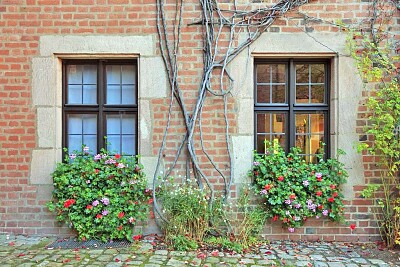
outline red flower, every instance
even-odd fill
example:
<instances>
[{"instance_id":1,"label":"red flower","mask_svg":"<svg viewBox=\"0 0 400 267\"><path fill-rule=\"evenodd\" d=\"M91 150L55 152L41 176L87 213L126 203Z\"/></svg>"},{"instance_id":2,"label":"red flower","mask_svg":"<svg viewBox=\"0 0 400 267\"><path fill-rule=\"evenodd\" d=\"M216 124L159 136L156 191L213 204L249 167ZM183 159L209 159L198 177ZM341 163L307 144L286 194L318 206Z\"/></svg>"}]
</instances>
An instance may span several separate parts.
<instances>
[{"instance_id":1,"label":"red flower","mask_svg":"<svg viewBox=\"0 0 400 267\"><path fill-rule=\"evenodd\" d=\"M322 194L322 192L321 191L317 191L316 194L317 196L321 196Z\"/></svg>"},{"instance_id":2,"label":"red flower","mask_svg":"<svg viewBox=\"0 0 400 267\"><path fill-rule=\"evenodd\" d=\"M120 212L118 215L119 220L120 219L124 217L124 212Z\"/></svg>"},{"instance_id":3,"label":"red flower","mask_svg":"<svg viewBox=\"0 0 400 267\"><path fill-rule=\"evenodd\" d=\"M120 231L124 228L123 227L121 224L118 228L119 232Z\"/></svg>"},{"instance_id":4,"label":"red flower","mask_svg":"<svg viewBox=\"0 0 400 267\"><path fill-rule=\"evenodd\" d=\"M296 199L296 195L293 193L288 197L291 199Z\"/></svg>"},{"instance_id":5,"label":"red flower","mask_svg":"<svg viewBox=\"0 0 400 267\"><path fill-rule=\"evenodd\" d=\"M152 204L153 202L153 198L151 198L148 200L148 204Z\"/></svg>"},{"instance_id":6,"label":"red flower","mask_svg":"<svg viewBox=\"0 0 400 267\"><path fill-rule=\"evenodd\" d=\"M139 234L140 235L133 236L133 240L137 241L141 239L142 236Z\"/></svg>"},{"instance_id":7,"label":"red flower","mask_svg":"<svg viewBox=\"0 0 400 267\"><path fill-rule=\"evenodd\" d=\"M102 215L101 214L97 214L96 217L97 219L101 219L102 217Z\"/></svg>"},{"instance_id":8,"label":"red flower","mask_svg":"<svg viewBox=\"0 0 400 267\"><path fill-rule=\"evenodd\" d=\"M328 198L329 203L330 202L334 202L334 198L332 197L330 198Z\"/></svg>"},{"instance_id":9,"label":"red flower","mask_svg":"<svg viewBox=\"0 0 400 267\"><path fill-rule=\"evenodd\" d=\"M350 224L350 229L353 230L356 228L356 224Z\"/></svg>"},{"instance_id":10,"label":"red flower","mask_svg":"<svg viewBox=\"0 0 400 267\"><path fill-rule=\"evenodd\" d=\"M264 186L265 191L266 190L270 190L271 189L271 185L269 184L268 184Z\"/></svg>"},{"instance_id":11,"label":"red flower","mask_svg":"<svg viewBox=\"0 0 400 267\"><path fill-rule=\"evenodd\" d=\"M87 204L86 209L90 209L89 210L93 208L93 206L92 205L88 205Z\"/></svg>"},{"instance_id":12,"label":"red flower","mask_svg":"<svg viewBox=\"0 0 400 267\"><path fill-rule=\"evenodd\" d=\"M114 158L115 156L115 159L120 159L121 157L121 155L119 154L115 154Z\"/></svg>"},{"instance_id":13,"label":"red flower","mask_svg":"<svg viewBox=\"0 0 400 267\"><path fill-rule=\"evenodd\" d=\"M323 205L318 205L318 209L321 209L319 210L323 209Z\"/></svg>"},{"instance_id":14,"label":"red flower","mask_svg":"<svg viewBox=\"0 0 400 267\"><path fill-rule=\"evenodd\" d=\"M330 187L332 190L336 189L336 185L332 184L331 183Z\"/></svg>"},{"instance_id":15,"label":"red flower","mask_svg":"<svg viewBox=\"0 0 400 267\"><path fill-rule=\"evenodd\" d=\"M273 217L273 221L277 221L279 219L278 215L276 215Z\"/></svg>"},{"instance_id":16,"label":"red flower","mask_svg":"<svg viewBox=\"0 0 400 267\"><path fill-rule=\"evenodd\" d=\"M320 182L322 181L322 177L317 177L317 181Z\"/></svg>"},{"instance_id":17,"label":"red flower","mask_svg":"<svg viewBox=\"0 0 400 267\"><path fill-rule=\"evenodd\" d=\"M95 169L95 172L96 174L100 172L99 171L98 169Z\"/></svg>"},{"instance_id":18,"label":"red flower","mask_svg":"<svg viewBox=\"0 0 400 267\"><path fill-rule=\"evenodd\" d=\"M154 213L153 211L150 211L150 216L151 218L155 218Z\"/></svg>"},{"instance_id":19,"label":"red flower","mask_svg":"<svg viewBox=\"0 0 400 267\"><path fill-rule=\"evenodd\" d=\"M258 171L254 171L254 175L257 176L258 176L259 172Z\"/></svg>"},{"instance_id":20,"label":"red flower","mask_svg":"<svg viewBox=\"0 0 400 267\"><path fill-rule=\"evenodd\" d=\"M337 191L336 193L335 191L332 196L333 197L337 197L338 195Z\"/></svg>"},{"instance_id":21,"label":"red flower","mask_svg":"<svg viewBox=\"0 0 400 267\"><path fill-rule=\"evenodd\" d=\"M64 207L67 208L68 208L76 202L74 199L67 199L64 203Z\"/></svg>"},{"instance_id":22,"label":"red flower","mask_svg":"<svg viewBox=\"0 0 400 267\"><path fill-rule=\"evenodd\" d=\"M283 176L279 176L278 178L279 179L277 180L282 182L284 179L284 177Z\"/></svg>"}]
</instances>

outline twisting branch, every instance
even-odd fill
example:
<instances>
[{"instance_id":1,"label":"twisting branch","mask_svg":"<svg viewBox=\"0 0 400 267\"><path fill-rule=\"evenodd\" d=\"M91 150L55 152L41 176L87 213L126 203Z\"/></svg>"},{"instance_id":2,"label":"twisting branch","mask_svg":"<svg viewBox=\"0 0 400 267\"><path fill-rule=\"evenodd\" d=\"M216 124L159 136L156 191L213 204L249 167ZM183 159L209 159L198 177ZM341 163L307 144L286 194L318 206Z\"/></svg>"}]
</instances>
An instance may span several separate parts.
<instances>
[{"instance_id":1,"label":"twisting branch","mask_svg":"<svg viewBox=\"0 0 400 267\"><path fill-rule=\"evenodd\" d=\"M166 0L157 0L157 28L160 49L167 73L171 94L169 109L168 120L159 152L157 165L153 181L153 192L155 212L162 220L166 221L160 210L155 194L158 183L164 181L175 166L185 144L186 144L187 156L190 163L188 167L193 169L193 176L196 180L200 188L207 187L211 194L211 203L214 198L215 191L212 184L200 165L195 145L195 137L197 126L199 130L201 150L209 162L224 181L224 195L227 199L229 195L233 177L229 122L228 117L228 101L235 81L229 70L228 66L236 56L251 45L269 27L273 24L275 20L295 8L308 3L308 0L281 0L277 3L269 7L248 10L249 6L240 6L234 1L232 10L221 9L217 0L200 0L202 16L201 20L188 25L202 25L203 47L203 64L202 77L198 89L196 102L192 110L188 111L178 80L179 74L178 55L180 51L180 44L184 2L180 0L175 0L176 7L173 14L168 14L165 8ZM228 175L221 170L208 152L204 145L202 123L202 113L207 97L221 98L223 102L223 116L225 127L225 141L227 153L229 160L229 170ZM160 181L157 177L170 126L172 109L174 102L178 105L183 116L183 120L186 130L186 134L178 147L174 161ZM248 37L243 41L239 41L239 37L246 32ZM217 73L218 79L214 79Z\"/></svg>"}]
</instances>

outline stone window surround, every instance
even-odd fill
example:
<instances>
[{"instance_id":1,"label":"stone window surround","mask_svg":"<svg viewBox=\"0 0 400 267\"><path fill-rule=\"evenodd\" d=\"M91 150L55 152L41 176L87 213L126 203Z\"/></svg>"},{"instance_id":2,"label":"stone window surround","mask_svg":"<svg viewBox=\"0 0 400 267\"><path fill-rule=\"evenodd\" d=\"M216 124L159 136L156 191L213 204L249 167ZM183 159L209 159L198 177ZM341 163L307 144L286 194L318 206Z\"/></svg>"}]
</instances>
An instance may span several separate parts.
<instances>
[{"instance_id":1,"label":"stone window surround","mask_svg":"<svg viewBox=\"0 0 400 267\"><path fill-rule=\"evenodd\" d=\"M139 152L142 156L142 162L146 167L149 180L153 177L156 158L151 153L150 135L152 131L150 107L150 100L154 98L165 98L168 94L166 77L162 58L156 54L156 35L124 36L70 36L46 35L39 38L39 53L32 61L32 103L37 112L37 146L32 152L30 175L30 183L50 188L52 183L50 173L54 170L56 163L61 162L61 58L138 57L139 73ZM353 197L352 184L363 184L362 165L361 156L355 152L354 143L359 140L355 128L358 101L361 97L362 84L356 73L354 61L348 56L345 47L345 35L340 33L265 33L247 51L243 51L233 62L230 69L237 82L233 94L237 103L238 125L238 132L231 136L233 161L234 183L248 182L246 174L252 164L253 132L253 69L255 57L300 57L308 56L327 57L332 59L333 83L332 89L334 93L331 97L332 102L331 109L331 147L333 152L336 148L344 149L347 155L341 159L346 163L350 175L349 182L344 189L346 197Z\"/></svg>"}]
</instances>

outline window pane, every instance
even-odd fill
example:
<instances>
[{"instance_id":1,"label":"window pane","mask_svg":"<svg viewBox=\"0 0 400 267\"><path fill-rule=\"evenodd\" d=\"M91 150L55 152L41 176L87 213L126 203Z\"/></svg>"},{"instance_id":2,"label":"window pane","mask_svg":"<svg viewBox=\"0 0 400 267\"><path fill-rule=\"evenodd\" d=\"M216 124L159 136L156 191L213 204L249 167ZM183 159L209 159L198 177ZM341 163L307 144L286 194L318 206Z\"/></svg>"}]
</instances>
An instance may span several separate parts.
<instances>
[{"instance_id":1,"label":"window pane","mask_svg":"<svg viewBox=\"0 0 400 267\"><path fill-rule=\"evenodd\" d=\"M67 88L68 100L68 104L97 104L97 66L93 65L68 65L67 70L67 79L68 83Z\"/></svg>"},{"instance_id":2,"label":"window pane","mask_svg":"<svg viewBox=\"0 0 400 267\"><path fill-rule=\"evenodd\" d=\"M136 83L135 78L135 72L136 74L135 66L131 65L122 65L122 84L132 85Z\"/></svg>"},{"instance_id":3,"label":"window pane","mask_svg":"<svg viewBox=\"0 0 400 267\"><path fill-rule=\"evenodd\" d=\"M123 85L122 88L122 103L120 104L134 104L136 103L135 99L136 101L135 91L135 87L130 85L128 87L127 85Z\"/></svg>"},{"instance_id":4,"label":"window pane","mask_svg":"<svg viewBox=\"0 0 400 267\"><path fill-rule=\"evenodd\" d=\"M324 114L318 114L313 113L313 114L295 114L296 120L296 146L302 149L302 153L310 155L316 154L320 153L320 142L323 142L324 138ZM309 161L313 157L308 157Z\"/></svg>"},{"instance_id":5,"label":"window pane","mask_svg":"<svg viewBox=\"0 0 400 267\"><path fill-rule=\"evenodd\" d=\"M309 86L307 85L297 85L296 88L296 103L309 103Z\"/></svg>"},{"instance_id":6,"label":"window pane","mask_svg":"<svg viewBox=\"0 0 400 267\"><path fill-rule=\"evenodd\" d=\"M89 84L96 85L97 83L97 66L95 65L83 65L83 84Z\"/></svg>"},{"instance_id":7,"label":"window pane","mask_svg":"<svg viewBox=\"0 0 400 267\"><path fill-rule=\"evenodd\" d=\"M311 85L311 102L314 103L325 103L324 98L325 100L325 93L324 86L322 85Z\"/></svg>"},{"instance_id":8,"label":"window pane","mask_svg":"<svg viewBox=\"0 0 400 267\"><path fill-rule=\"evenodd\" d=\"M67 117L68 144L68 148L70 151L75 150L81 151L83 143L87 146L95 153L97 149L97 115L93 114L69 114Z\"/></svg>"},{"instance_id":9,"label":"window pane","mask_svg":"<svg viewBox=\"0 0 400 267\"><path fill-rule=\"evenodd\" d=\"M96 96L96 89L97 91L96 85L84 85L83 88L83 102L81 103L88 104L95 104L97 103Z\"/></svg>"},{"instance_id":10,"label":"window pane","mask_svg":"<svg viewBox=\"0 0 400 267\"><path fill-rule=\"evenodd\" d=\"M272 88L272 103L286 103L286 86L284 85L273 85Z\"/></svg>"},{"instance_id":11,"label":"window pane","mask_svg":"<svg viewBox=\"0 0 400 267\"><path fill-rule=\"evenodd\" d=\"M285 83L286 81L286 76L285 65L283 64L272 64L270 65L271 75L271 82L274 83Z\"/></svg>"},{"instance_id":12,"label":"window pane","mask_svg":"<svg viewBox=\"0 0 400 267\"><path fill-rule=\"evenodd\" d=\"M83 66L81 65L68 65L67 72L68 73L67 76L68 84L82 84L82 74L83 76L82 70Z\"/></svg>"},{"instance_id":13,"label":"window pane","mask_svg":"<svg viewBox=\"0 0 400 267\"><path fill-rule=\"evenodd\" d=\"M312 64L311 67L311 83L324 83L325 79L325 65L323 64Z\"/></svg>"},{"instance_id":14,"label":"window pane","mask_svg":"<svg viewBox=\"0 0 400 267\"><path fill-rule=\"evenodd\" d=\"M113 152L114 150L120 153L135 155L136 122L136 114L119 114L117 115L107 115L107 141L112 144L108 146Z\"/></svg>"},{"instance_id":15,"label":"window pane","mask_svg":"<svg viewBox=\"0 0 400 267\"><path fill-rule=\"evenodd\" d=\"M133 155L135 155L135 135L126 135L122 136L122 154Z\"/></svg>"},{"instance_id":16,"label":"window pane","mask_svg":"<svg viewBox=\"0 0 400 267\"><path fill-rule=\"evenodd\" d=\"M118 136L121 132L120 125L120 115L107 115L107 134L111 135L112 134L118 134Z\"/></svg>"},{"instance_id":17,"label":"window pane","mask_svg":"<svg viewBox=\"0 0 400 267\"><path fill-rule=\"evenodd\" d=\"M271 141L271 135L257 135L257 144L256 149L257 153L265 153L267 148L265 142L266 141L272 142Z\"/></svg>"},{"instance_id":18,"label":"window pane","mask_svg":"<svg viewBox=\"0 0 400 267\"><path fill-rule=\"evenodd\" d=\"M106 70L106 75L107 83L108 85L115 84L113 85L117 84L117 85L121 84L121 69L120 65L107 65Z\"/></svg>"},{"instance_id":19,"label":"window pane","mask_svg":"<svg viewBox=\"0 0 400 267\"><path fill-rule=\"evenodd\" d=\"M135 131L136 125L136 115L132 114L133 115L123 115L122 118L122 134L136 134L136 129Z\"/></svg>"},{"instance_id":20,"label":"window pane","mask_svg":"<svg viewBox=\"0 0 400 267\"><path fill-rule=\"evenodd\" d=\"M108 85L107 88L107 104L120 104L121 102L121 90L120 85Z\"/></svg>"},{"instance_id":21,"label":"window pane","mask_svg":"<svg viewBox=\"0 0 400 267\"><path fill-rule=\"evenodd\" d=\"M296 83L309 83L309 64L296 64Z\"/></svg>"},{"instance_id":22,"label":"window pane","mask_svg":"<svg viewBox=\"0 0 400 267\"><path fill-rule=\"evenodd\" d=\"M120 140L120 135L107 135L107 149L113 153L121 153L120 150L121 145Z\"/></svg>"},{"instance_id":23,"label":"window pane","mask_svg":"<svg viewBox=\"0 0 400 267\"><path fill-rule=\"evenodd\" d=\"M270 95L271 97L270 85L258 85L257 88L257 103L271 103L271 102Z\"/></svg>"},{"instance_id":24,"label":"window pane","mask_svg":"<svg viewBox=\"0 0 400 267\"><path fill-rule=\"evenodd\" d=\"M271 131L271 119L270 121L271 114L269 113L266 113L262 114L257 114L257 122L256 120L257 128L257 133L270 133Z\"/></svg>"},{"instance_id":25,"label":"window pane","mask_svg":"<svg viewBox=\"0 0 400 267\"><path fill-rule=\"evenodd\" d=\"M258 65L257 66L257 70L256 68L257 74L257 83L270 83L270 65L266 64L260 64Z\"/></svg>"}]
</instances>

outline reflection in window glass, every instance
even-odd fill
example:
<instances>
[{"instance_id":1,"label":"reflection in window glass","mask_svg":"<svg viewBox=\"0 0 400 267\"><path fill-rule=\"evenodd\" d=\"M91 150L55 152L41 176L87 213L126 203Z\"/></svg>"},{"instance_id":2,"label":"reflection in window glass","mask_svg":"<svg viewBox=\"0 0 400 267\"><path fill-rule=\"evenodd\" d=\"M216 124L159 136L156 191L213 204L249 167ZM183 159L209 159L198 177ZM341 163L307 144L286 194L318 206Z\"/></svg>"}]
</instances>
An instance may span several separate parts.
<instances>
[{"instance_id":1,"label":"reflection in window glass","mask_svg":"<svg viewBox=\"0 0 400 267\"><path fill-rule=\"evenodd\" d=\"M325 68L324 64L296 64L296 103L301 104L311 104L309 103L321 104L325 103Z\"/></svg>"},{"instance_id":2,"label":"reflection in window glass","mask_svg":"<svg viewBox=\"0 0 400 267\"><path fill-rule=\"evenodd\" d=\"M257 66L257 103L287 103L286 86L286 64L261 64Z\"/></svg>"}]
</instances>

